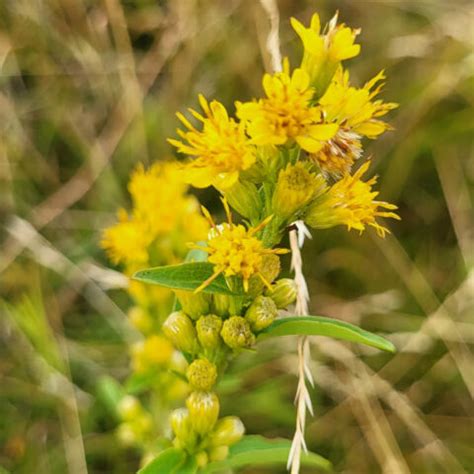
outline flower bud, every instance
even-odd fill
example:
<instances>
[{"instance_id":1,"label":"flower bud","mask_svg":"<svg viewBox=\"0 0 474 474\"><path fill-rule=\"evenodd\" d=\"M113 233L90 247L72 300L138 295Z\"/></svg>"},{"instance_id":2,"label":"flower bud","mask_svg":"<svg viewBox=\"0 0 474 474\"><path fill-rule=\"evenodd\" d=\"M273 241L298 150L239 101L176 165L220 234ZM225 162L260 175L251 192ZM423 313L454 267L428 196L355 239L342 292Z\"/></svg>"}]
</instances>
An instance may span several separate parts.
<instances>
[{"instance_id":1,"label":"flower bud","mask_svg":"<svg viewBox=\"0 0 474 474\"><path fill-rule=\"evenodd\" d=\"M120 401L117 407L118 415L125 421L132 421L139 417L143 412L143 410L139 400L135 397L130 395L125 395Z\"/></svg>"},{"instance_id":2,"label":"flower bud","mask_svg":"<svg viewBox=\"0 0 474 474\"><path fill-rule=\"evenodd\" d=\"M280 171L272 202L274 211L278 215L285 219L289 219L293 218L309 204L313 199L318 189L324 188L325 184L324 178L320 175L317 176L309 171L304 164L299 162L294 165L290 164L283 170Z\"/></svg>"},{"instance_id":3,"label":"flower bud","mask_svg":"<svg viewBox=\"0 0 474 474\"><path fill-rule=\"evenodd\" d=\"M191 363L186 372L187 377L189 382L194 389L204 391L208 391L212 388L216 381L217 377L217 370L215 365L211 362L206 359L197 359Z\"/></svg>"},{"instance_id":4,"label":"flower bud","mask_svg":"<svg viewBox=\"0 0 474 474\"><path fill-rule=\"evenodd\" d=\"M189 291L179 290L174 290L175 293L184 312L194 320L198 319L201 315L209 313L210 300L210 296L202 292L194 293Z\"/></svg>"},{"instance_id":5,"label":"flower bud","mask_svg":"<svg viewBox=\"0 0 474 474\"><path fill-rule=\"evenodd\" d=\"M237 349L252 346L255 342L255 337L251 330L248 322L243 317L237 316L232 316L224 322L221 333L222 338L227 345L233 349Z\"/></svg>"},{"instance_id":6,"label":"flower bud","mask_svg":"<svg viewBox=\"0 0 474 474\"><path fill-rule=\"evenodd\" d=\"M174 433L180 447L186 447L191 448L195 444L196 440L196 435L193 431L190 420L190 414L187 408L181 408L174 410L171 414L170 419L170 423L173 433Z\"/></svg>"},{"instance_id":7,"label":"flower bud","mask_svg":"<svg viewBox=\"0 0 474 474\"><path fill-rule=\"evenodd\" d=\"M228 455L229 451L229 447L227 446L220 446L212 448L209 452L209 457L210 461L222 461L226 459Z\"/></svg>"},{"instance_id":8,"label":"flower bud","mask_svg":"<svg viewBox=\"0 0 474 474\"><path fill-rule=\"evenodd\" d=\"M230 307L231 297L227 295L219 294L215 294L211 296L213 300L212 309L218 316L225 317L229 316L230 312Z\"/></svg>"},{"instance_id":9,"label":"flower bud","mask_svg":"<svg viewBox=\"0 0 474 474\"><path fill-rule=\"evenodd\" d=\"M277 307L272 298L265 296L258 296L252 303L246 312L245 317L250 324L252 331L261 331L270 325L276 317L278 312Z\"/></svg>"},{"instance_id":10,"label":"flower bud","mask_svg":"<svg viewBox=\"0 0 474 474\"><path fill-rule=\"evenodd\" d=\"M277 278L280 272L281 265L279 256L272 254L268 254L263 256L262 264L260 269L260 273L266 281L270 284ZM260 294L265 286L260 276L256 275L250 279L249 291L248 292L251 297L254 297Z\"/></svg>"},{"instance_id":11,"label":"flower bud","mask_svg":"<svg viewBox=\"0 0 474 474\"><path fill-rule=\"evenodd\" d=\"M170 314L163 324L163 333L169 338L176 348L184 352L193 353L197 352L197 334L190 318L182 311L177 311Z\"/></svg>"},{"instance_id":12,"label":"flower bud","mask_svg":"<svg viewBox=\"0 0 474 474\"><path fill-rule=\"evenodd\" d=\"M241 216L250 220L258 220L262 206L261 200L257 189L255 185L248 181L241 182L237 181L234 185L223 190L223 194L230 206L238 212Z\"/></svg>"},{"instance_id":13,"label":"flower bud","mask_svg":"<svg viewBox=\"0 0 474 474\"><path fill-rule=\"evenodd\" d=\"M216 395L212 392L195 391L190 394L186 401L186 405L189 411L191 425L195 432L201 435L208 433L213 429L218 418L219 412L219 401Z\"/></svg>"},{"instance_id":14,"label":"flower bud","mask_svg":"<svg viewBox=\"0 0 474 474\"><path fill-rule=\"evenodd\" d=\"M238 417L230 416L219 419L210 437L210 446L215 447L232 445L241 439L245 432L245 428L241 420Z\"/></svg>"},{"instance_id":15,"label":"flower bud","mask_svg":"<svg viewBox=\"0 0 474 474\"><path fill-rule=\"evenodd\" d=\"M196 324L197 336L200 343L204 348L211 349L215 349L221 344L221 340L220 333L222 326L222 319L215 315L211 315L201 316Z\"/></svg>"},{"instance_id":16,"label":"flower bud","mask_svg":"<svg viewBox=\"0 0 474 474\"><path fill-rule=\"evenodd\" d=\"M293 279L285 278L277 281L272 287L272 291L268 290L264 293L268 296L270 296L275 303L278 309L282 309L286 308L290 305L295 302L297 295L297 289L295 281Z\"/></svg>"}]
</instances>

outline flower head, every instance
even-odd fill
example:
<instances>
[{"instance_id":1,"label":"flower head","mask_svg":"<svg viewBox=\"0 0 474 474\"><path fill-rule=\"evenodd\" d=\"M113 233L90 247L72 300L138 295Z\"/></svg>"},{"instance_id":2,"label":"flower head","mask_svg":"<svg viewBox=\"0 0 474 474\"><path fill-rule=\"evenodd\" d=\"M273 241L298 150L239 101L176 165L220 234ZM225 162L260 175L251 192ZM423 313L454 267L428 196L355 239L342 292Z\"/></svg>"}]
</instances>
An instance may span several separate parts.
<instances>
[{"instance_id":1,"label":"flower head","mask_svg":"<svg viewBox=\"0 0 474 474\"><path fill-rule=\"evenodd\" d=\"M228 219L228 222L218 226L215 225L207 210L203 210L208 216L212 224L211 236L204 247L197 246L208 253L208 261L214 264L214 274L194 291L199 292L214 280L218 275L222 274L227 277L238 276L242 278L244 290L248 291L250 278L255 275L259 276L266 285L270 287L262 273L262 269L264 262L264 256L270 254L281 254L286 253L287 249L270 249L264 248L262 241L255 236L273 217L268 217L256 227L247 228L240 224L234 224L227 202L223 200Z\"/></svg>"},{"instance_id":2,"label":"flower head","mask_svg":"<svg viewBox=\"0 0 474 474\"><path fill-rule=\"evenodd\" d=\"M354 30L342 24L337 25L338 14L336 13L327 26L324 34L321 34L320 20L318 15L314 14L309 28L307 28L295 18L291 18L291 24L303 43L304 53L301 66L309 75L311 84L315 87L317 96L320 97L326 88L341 61L351 58L358 55L360 51L360 45L353 43L360 30Z\"/></svg>"},{"instance_id":3,"label":"flower head","mask_svg":"<svg viewBox=\"0 0 474 474\"><path fill-rule=\"evenodd\" d=\"M350 85L349 78L349 73L340 68L326 92L320 100L321 107L323 108L327 120L337 122L344 130L348 130L361 136L365 136L369 138L374 138L392 127L378 118L386 114L391 110L398 106L394 103L384 103L381 99L373 100L375 96L379 94L385 83L378 83L386 78L383 70L365 84L362 88L356 88Z\"/></svg>"},{"instance_id":4,"label":"flower head","mask_svg":"<svg viewBox=\"0 0 474 474\"><path fill-rule=\"evenodd\" d=\"M301 162L298 162L294 165L290 164L284 169L280 171L273 197L273 208L275 212L285 218L289 218L302 211L306 205L312 201L317 195L324 191L326 185L323 177L310 172L307 166Z\"/></svg>"},{"instance_id":5,"label":"flower head","mask_svg":"<svg viewBox=\"0 0 474 474\"><path fill-rule=\"evenodd\" d=\"M118 223L111 227L107 228L104 232L101 243L102 247L106 250L111 260L115 263L144 263L148 261L148 256L147 249L153 239L146 231L146 227L143 222L130 218L124 209L120 209L118 213Z\"/></svg>"},{"instance_id":6,"label":"flower head","mask_svg":"<svg viewBox=\"0 0 474 474\"><path fill-rule=\"evenodd\" d=\"M128 186L132 199L133 206L130 214L121 208L118 215L119 222L104 231L102 245L114 263L126 263L128 273L147 264L172 263L185 254L187 250L185 243L190 240L200 240L207 234L208 228L207 222L199 212L198 202L195 197L187 194L188 185L183 182L181 171L176 163L166 162L157 162L147 170L140 164L133 173ZM173 242L170 246L169 233L173 233Z\"/></svg>"},{"instance_id":7,"label":"flower head","mask_svg":"<svg viewBox=\"0 0 474 474\"><path fill-rule=\"evenodd\" d=\"M335 135L338 125L324 123L321 109L311 105L314 91L310 85L309 75L302 69L296 69L290 77L287 65L284 71L273 75L265 74L263 81L263 87L267 97L256 102L237 103L237 116L247 124L247 131L256 145L282 145L293 139L305 150L309 152L315 152L322 148L324 142Z\"/></svg>"},{"instance_id":8,"label":"flower head","mask_svg":"<svg viewBox=\"0 0 474 474\"><path fill-rule=\"evenodd\" d=\"M353 176L346 175L332 186L318 199L311 205L305 218L305 222L312 227L321 229L341 225L346 225L348 230L353 229L364 231L367 225L375 228L379 236L384 237L388 230L376 221L376 217L382 217L399 219L398 215L392 211L398 208L394 205L383 201L374 200L379 193L372 190L372 186L376 181L376 176L365 182L360 178L368 169L370 162L365 162Z\"/></svg>"},{"instance_id":9,"label":"flower head","mask_svg":"<svg viewBox=\"0 0 474 474\"><path fill-rule=\"evenodd\" d=\"M253 165L256 159L254 147L250 143L245 133L244 125L229 117L225 107L217 101L213 101L209 104L203 95L199 95L199 101L205 116L189 108L192 115L202 123L202 131L197 130L182 114L178 113L177 116L188 131L178 130L178 133L182 140L168 139L170 143L177 148L179 152L194 157L185 167L185 180L197 187L206 187L212 185L218 188L227 188L236 182L241 171L245 171Z\"/></svg>"}]
</instances>

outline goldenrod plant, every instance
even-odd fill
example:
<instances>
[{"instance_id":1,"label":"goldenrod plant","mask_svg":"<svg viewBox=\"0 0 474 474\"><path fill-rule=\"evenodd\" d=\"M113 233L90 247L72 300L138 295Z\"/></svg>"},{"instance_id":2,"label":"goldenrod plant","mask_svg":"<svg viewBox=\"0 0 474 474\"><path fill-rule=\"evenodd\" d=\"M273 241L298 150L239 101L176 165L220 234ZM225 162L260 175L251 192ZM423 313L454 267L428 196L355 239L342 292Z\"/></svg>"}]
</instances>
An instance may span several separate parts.
<instances>
[{"instance_id":1,"label":"goldenrod plant","mask_svg":"<svg viewBox=\"0 0 474 474\"><path fill-rule=\"evenodd\" d=\"M303 57L298 67L292 68L288 59L284 59L281 71L263 76L263 97L246 102L236 102L236 113L233 117L220 102L199 96L200 111L189 109L189 115L177 114L184 128L169 141L186 160L179 165L180 180L199 188L214 187L220 196L227 220L219 224L204 207L200 218L193 198L173 195L186 187L166 179L162 187L146 183L147 172L140 169L134 176L130 187L135 207L131 216L121 213L119 224L105 233L104 245L115 260L125 262L129 274L136 270L133 285L150 283L133 292L141 309L142 294L146 296L146 310L160 312L153 307L162 303L149 297L153 288L173 289L176 299L173 310L164 318L156 317L152 324L160 343L147 339L134 359L134 371L140 371L145 364L162 363L163 354L172 353L174 348L165 349L164 337L182 356L186 366L183 372L189 387L184 403L170 414L168 440L159 441L165 448L153 459L148 459L140 473L209 473L235 470L244 465L287 461L292 473L298 473L301 464L329 470L329 463L318 454L305 452L304 433L304 413L312 406L300 378L297 433L293 442L245 435L244 423L234 416L220 416L219 384L232 360L244 351L252 349L262 340L290 335L304 336L321 335L363 344L387 351L395 350L390 341L345 322L305 313L306 288L298 260L297 246L291 245L296 279L282 278L280 256L288 252L282 241L289 231L308 232L305 225L317 231L338 225L361 233L371 226L381 238L389 231L382 218L398 219L395 205L377 199L376 178L365 178L371 162L363 153L364 140L376 138L391 127L381 118L397 105L378 99L385 77L382 71L361 87L354 86L342 62L358 55L361 47L355 42L359 31L337 22L337 14L322 30L319 17L315 13L308 28L294 18L290 21L303 45ZM143 420L143 409L135 399L123 398L120 407L125 420ZM204 217L209 227L206 237L197 239L186 227L191 218L199 223L199 231L206 227L199 221ZM183 237L191 241L186 263L175 263L183 255L174 248L182 249ZM144 421L141 428L145 437L148 424ZM188 206L180 205L180 200L192 203ZM165 219L160 212L170 213ZM129 430L122 437L131 437Z\"/></svg>"}]
</instances>

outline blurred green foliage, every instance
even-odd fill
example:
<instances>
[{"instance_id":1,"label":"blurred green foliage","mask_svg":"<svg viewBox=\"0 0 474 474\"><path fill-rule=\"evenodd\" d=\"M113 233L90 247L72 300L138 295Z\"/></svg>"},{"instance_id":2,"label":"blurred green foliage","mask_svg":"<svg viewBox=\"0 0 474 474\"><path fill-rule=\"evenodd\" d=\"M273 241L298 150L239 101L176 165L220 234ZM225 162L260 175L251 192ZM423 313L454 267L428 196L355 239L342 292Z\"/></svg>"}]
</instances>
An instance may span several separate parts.
<instances>
[{"instance_id":1,"label":"blurred green foliage","mask_svg":"<svg viewBox=\"0 0 474 474\"><path fill-rule=\"evenodd\" d=\"M138 467L138 454L119 445L114 435L116 420L99 381L105 376L123 380L128 373L127 342L133 337L124 314L129 303L116 273L105 269L110 266L98 244L101 230L113 221L116 208L127 204L126 186L130 172L138 162L150 163L173 153L165 139L176 132L175 111L196 105L198 92L221 100L226 106L259 93L262 73L270 64L265 44L269 21L260 4L249 0L199 1L103 0L5 0L0 3L0 401L0 473L131 473ZM348 345L322 339L313 340L316 417L308 422L308 447L333 461L337 472L364 473L376 472L458 473L474 471L473 355L474 334L473 307L474 91L473 4L469 1L298 1L280 0L280 45L295 65L296 38L289 25L290 15L306 21L315 9L327 21L338 8L343 21L361 29L362 56L350 62L355 84L386 67L388 80L383 99L401 103L389 119L396 129L368 147L380 178L381 198L399 204L402 221L391 225L394 234L382 242L368 233L360 236L337 229L317 233L304 249L305 270L310 286L313 313L337 317L389 335L400 351L394 356L354 348L356 359ZM280 343L267 342L259 348L259 356L242 356L219 387L224 412L240 415L249 432L291 438L294 423L295 341L289 338ZM213 210L220 209L213 191L198 191L201 201ZM248 469L247 473L278 472Z\"/></svg>"}]
</instances>

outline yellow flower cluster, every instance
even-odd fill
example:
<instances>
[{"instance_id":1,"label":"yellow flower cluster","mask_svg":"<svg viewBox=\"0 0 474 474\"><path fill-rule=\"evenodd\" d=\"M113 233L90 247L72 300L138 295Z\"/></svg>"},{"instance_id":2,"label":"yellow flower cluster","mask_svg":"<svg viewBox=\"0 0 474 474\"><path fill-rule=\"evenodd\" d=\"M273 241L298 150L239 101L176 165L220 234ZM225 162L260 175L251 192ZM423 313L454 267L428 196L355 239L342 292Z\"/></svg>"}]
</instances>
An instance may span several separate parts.
<instances>
[{"instance_id":1,"label":"yellow flower cluster","mask_svg":"<svg viewBox=\"0 0 474 474\"><path fill-rule=\"evenodd\" d=\"M206 235L208 228L206 220L200 215L198 201L193 197L186 194L187 186L184 182L179 166L175 163L170 162L158 163L153 164L147 171L140 165L132 175L129 186L133 207L129 215L124 209L118 210L119 222L104 231L102 245L115 263L123 263L130 272L147 265L154 265L178 262L186 253L186 241L203 239Z\"/></svg>"},{"instance_id":2,"label":"yellow flower cluster","mask_svg":"<svg viewBox=\"0 0 474 474\"><path fill-rule=\"evenodd\" d=\"M233 223L231 214L226 200L222 200L227 214L228 222L219 226L215 225L207 212L213 226L206 247L196 246L208 253L208 261L214 264L214 274L197 288L196 292L202 290L221 274L227 277L238 276L242 278L244 291L248 291L250 278L255 275L259 277L266 286L270 287L270 283L266 280L262 270L265 255L288 253L286 249L272 249L264 248L262 241L255 236L268 224L272 217L268 217L257 226L246 229L243 225Z\"/></svg>"},{"instance_id":3,"label":"yellow flower cluster","mask_svg":"<svg viewBox=\"0 0 474 474\"><path fill-rule=\"evenodd\" d=\"M237 115L245 124L248 133L256 145L284 145L289 141L294 140L303 150L314 153L320 150L324 142L334 136L338 128L337 124L324 123L322 109L311 105L314 91L310 84L310 77L304 69L295 69L290 77L288 70L274 75L265 74L263 80L263 87L267 97L256 102L243 103L237 102Z\"/></svg>"},{"instance_id":4,"label":"yellow flower cluster","mask_svg":"<svg viewBox=\"0 0 474 474\"><path fill-rule=\"evenodd\" d=\"M191 110L191 114L204 124L201 130L194 127L181 114L177 115L187 128L188 132L178 131L182 140L169 140L179 151L193 157L184 166L189 182L199 187L212 185L224 194L234 209L254 224L270 215L277 216L266 232L265 245L277 243L282 227L298 219L306 219L307 223L318 229L341 224L350 229L365 230L365 224L371 225L383 236L383 226L377 224L377 217L395 217L394 212L379 212L381 207L392 210L396 207L373 200L377 194L370 190L374 180L364 183L359 178L368 165L351 176L353 165L363 154L363 138L374 139L391 127L380 118L397 106L376 98L382 88L385 77L383 70L361 88L350 85L348 72L341 63L360 54L360 46L354 42L359 31L337 23L337 13L325 28L321 28L319 16L315 13L308 28L294 18L290 20L303 45L303 56L300 66L291 71L288 60L284 60L283 71L264 75L263 80L264 97L247 102L236 102L236 118L230 118L223 105L214 100L210 106L204 98L199 98L206 117ZM224 226L219 234L206 249L210 254L209 261L216 262L216 274L233 275L238 257L228 258L222 249L227 248L233 252L238 240L243 238L244 228ZM342 212L341 209L352 207L364 208L363 216L358 212ZM324 216L324 222L317 222L317 216ZM246 259L244 263L252 269L252 264ZM325 198L317 199L324 192Z\"/></svg>"},{"instance_id":5,"label":"yellow flower cluster","mask_svg":"<svg viewBox=\"0 0 474 474\"><path fill-rule=\"evenodd\" d=\"M312 227L319 229L329 228L338 225L346 225L348 230L353 229L364 231L367 225L374 227L380 236L384 237L389 230L377 222L375 217L381 217L399 219L398 215L393 212L397 207L386 202L375 200L379 192L372 191L372 185L376 183L376 176L365 182L360 179L367 170L370 162L365 162L353 176L347 174L332 186L318 199L309 208L305 221Z\"/></svg>"},{"instance_id":6,"label":"yellow flower cluster","mask_svg":"<svg viewBox=\"0 0 474 474\"><path fill-rule=\"evenodd\" d=\"M316 230L341 225L361 232L370 226L383 238L388 231L379 218L399 219L395 205L377 199L376 178L362 179L371 164L367 161L353 171L354 164L363 156L363 139L374 139L391 127L380 119L397 105L378 99L385 77L382 71L360 88L352 85L342 62L359 54L360 46L354 42L359 31L337 23L337 14L323 30L318 16L314 15L308 28L294 18L291 23L303 45L303 57L299 66L291 71L288 60L284 61L283 70L263 77L263 97L245 102L237 102L234 118L219 101L198 97L202 113L188 109L193 118L177 115L185 130L178 130L178 139L168 139L172 146L189 158L183 164L159 163L146 170L140 166L133 175L129 187L133 205L132 212L119 211L119 223L105 231L103 245L116 263L123 263L128 273L151 266L182 262L187 248L200 249L200 261L158 270L169 276L166 285L175 288L176 304L173 310L139 286L129 288L139 306L130 312L130 318L146 337L132 347L132 366L136 374L155 374L162 394L169 391L169 385L179 386L170 378L177 371L186 382L180 396L190 392L184 407L173 411L170 419L174 446L193 457L198 466L225 459L231 445L239 440L244 432L243 424L235 417L219 418L219 401L213 389L231 356L254 345L259 335L273 324L278 311L295 302L297 289L293 280L277 279L280 272L280 255L288 251L278 247L288 227L301 220ZM200 214L197 199L188 195L186 182L200 188L212 186L221 194L227 221L217 225L204 207ZM153 317L157 307L165 307L166 318ZM234 223L231 207L243 218ZM176 351L182 352L181 365L176 367Z\"/></svg>"},{"instance_id":7,"label":"yellow flower cluster","mask_svg":"<svg viewBox=\"0 0 474 474\"><path fill-rule=\"evenodd\" d=\"M256 158L254 148L246 136L243 125L230 118L224 106L217 101L209 102L200 94L199 101L205 115L204 117L193 109L189 109L193 116L202 123L203 129L200 133L181 113L178 117L188 130L187 133L178 129L178 133L184 142L171 139L167 140L180 152L197 158L186 167L185 179L197 187L206 187L213 184L216 188L226 188L234 184L237 180L240 172L245 170L254 164Z\"/></svg>"}]
</instances>

